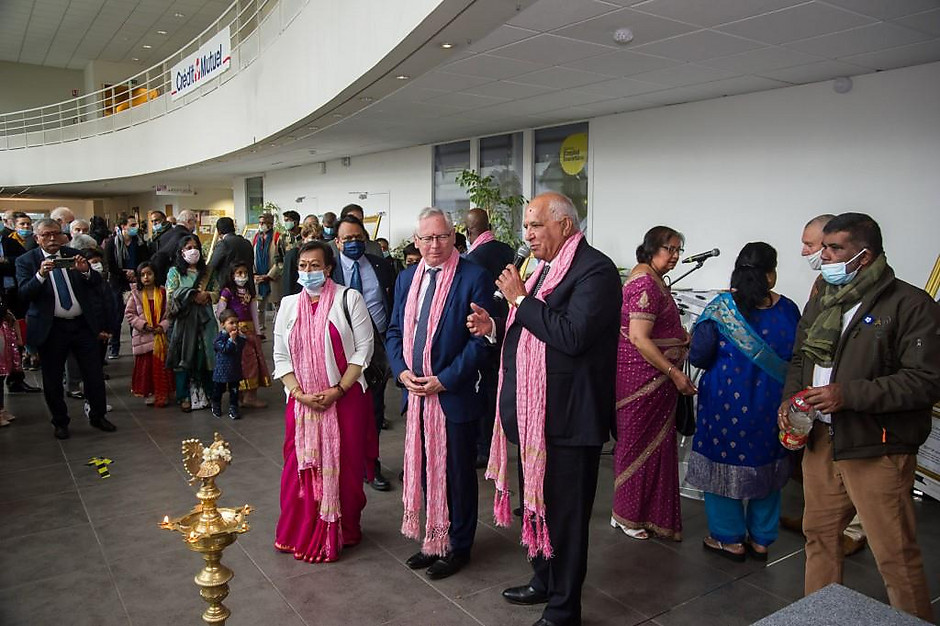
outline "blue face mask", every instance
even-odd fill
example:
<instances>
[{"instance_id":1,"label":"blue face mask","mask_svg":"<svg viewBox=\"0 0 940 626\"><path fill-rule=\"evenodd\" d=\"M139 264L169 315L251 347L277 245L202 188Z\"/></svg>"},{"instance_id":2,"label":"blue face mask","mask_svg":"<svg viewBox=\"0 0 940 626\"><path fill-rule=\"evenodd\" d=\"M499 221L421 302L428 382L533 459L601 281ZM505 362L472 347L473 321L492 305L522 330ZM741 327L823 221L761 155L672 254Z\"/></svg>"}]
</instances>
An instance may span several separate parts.
<instances>
[{"instance_id":1,"label":"blue face mask","mask_svg":"<svg viewBox=\"0 0 940 626\"><path fill-rule=\"evenodd\" d=\"M157 224L153 225L153 230L154 234L159 233L163 231L166 225L165 221Z\"/></svg>"},{"instance_id":2,"label":"blue face mask","mask_svg":"<svg viewBox=\"0 0 940 626\"><path fill-rule=\"evenodd\" d=\"M391 257L391 253L388 251L383 251L383 257L385 258L389 258Z\"/></svg>"},{"instance_id":3,"label":"blue face mask","mask_svg":"<svg viewBox=\"0 0 940 626\"><path fill-rule=\"evenodd\" d=\"M31 229L17 229L16 231L19 236L23 238L31 237L33 233Z\"/></svg>"},{"instance_id":4,"label":"blue face mask","mask_svg":"<svg viewBox=\"0 0 940 626\"><path fill-rule=\"evenodd\" d=\"M71 222L67 223L65 223L62 227L62 232L66 234L70 233L71 226Z\"/></svg>"},{"instance_id":5,"label":"blue face mask","mask_svg":"<svg viewBox=\"0 0 940 626\"><path fill-rule=\"evenodd\" d=\"M301 285L307 292L319 289L325 283L326 277L322 270L317 270L319 271L307 272L298 271L298 276L297 283Z\"/></svg>"},{"instance_id":6,"label":"blue face mask","mask_svg":"<svg viewBox=\"0 0 940 626\"><path fill-rule=\"evenodd\" d=\"M848 284L854 279L858 272L858 268L851 272L847 272L847 266L857 260L866 249L862 249L858 254L848 261L835 263L822 264L820 268L821 274L824 280L829 284L837 286Z\"/></svg>"},{"instance_id":7,"label":"blue face mask","mask_svg":"<svg viewBox=\"0 0 940 626\"><path fill-rule=\"evenodd\" d=\"M128 228L127 234L131 237L135 237L138 235L139 229L138 227L130 227L132 228Z\"/></svg>"},{"instance_id":8,"label":"blue face mask","mask_svg":"<svg viewBox=\"0 0 940 626\"><path fill-rule=\"evenodd\" d=\"M335 233L335 228L331 227L325 227L324 225L323 229L324 235L329 237L333 237Z\"/></svg>"},{"instance_id":9,"label":"blue face mask","mask_svg":"<svg viewBox=\"0 0 940 626\"><path fill-rule=\"evenodd\" d=\"M343 244L343 254L349 258L355 260L361 258L365 251L365 242L361 241L350 241Z\"/></svg>"}]
</instances>

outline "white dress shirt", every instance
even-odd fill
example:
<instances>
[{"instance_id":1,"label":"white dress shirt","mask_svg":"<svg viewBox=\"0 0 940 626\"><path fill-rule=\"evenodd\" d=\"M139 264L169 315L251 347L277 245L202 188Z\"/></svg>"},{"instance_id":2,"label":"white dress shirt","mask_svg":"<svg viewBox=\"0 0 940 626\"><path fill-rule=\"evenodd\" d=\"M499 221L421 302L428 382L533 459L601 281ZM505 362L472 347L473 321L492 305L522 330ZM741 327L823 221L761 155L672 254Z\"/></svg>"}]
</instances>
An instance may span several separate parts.
<instances>
[{"instance_id":1,"label":"white dress shirt","mask_svg":"<svg viewBox=\"0 0 940 626\"><path fill-rule=\"evenodd\" d=\"M83 312L80 304L75 295L68 273L65 269L55 269L54 272L59 272L65 277L65 281L72 301L72 305L70 309L66 310L62 307L60 300L58 291L55 286L55 282L53 279L53 292L55 300L54 317L66 319L73 319L81 316ZM50 254L43 250L44 260L59 258L65 258L58 253L54 254ZM52 278L51 272L48 277L44 277L37 271L36 277L40 283L44 283L47 278Z\"/></svg>"},{"instance_id":2,"label":"white dress shirt","mask_svg":"<svg viewBox=\"0 0 940 626\"><path fill-rule=\"evenodd\" d=\"M813 387L820 387L828 385L830 382L832 371L832 367L824 367L815 363L813 373ZM861 305L861 301L845 312L842 317L842 328L841 332L844 334L845 330ZM827 413L817 412L816 419L831 425L831 414Z\"/></svg>"}]
</instances>

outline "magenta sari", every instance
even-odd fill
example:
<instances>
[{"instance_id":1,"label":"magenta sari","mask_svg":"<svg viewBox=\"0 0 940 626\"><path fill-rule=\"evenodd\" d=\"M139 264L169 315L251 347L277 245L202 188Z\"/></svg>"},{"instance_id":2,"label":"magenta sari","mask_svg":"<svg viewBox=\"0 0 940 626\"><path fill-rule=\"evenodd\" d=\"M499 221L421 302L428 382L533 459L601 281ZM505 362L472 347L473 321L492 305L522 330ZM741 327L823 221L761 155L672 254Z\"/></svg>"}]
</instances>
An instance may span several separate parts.
<instances>
[{"instance_id":1,"label":"magenta sari","mask_svg":"<svg viewBox=\"0 0 940 626\"><path fill-rule=\"evenodd\" d=\"M371 478L378 453L378 440L374 422L370 391L363 391L359 384L354 384L336 404L340 434L339 483L341 519L339 525L323 523L320 514L320 503L315 499L312 470L308 469L299 474L295 443L294 398L288 401L285 417L284 465L282 472L280 497L281 513L277 523L275 545L277 550L293 554L296 559L311 562L329 562L339 559L341 546L357 545L362 539L360 524L361 514L366 502L363 486L364 477ZM330 324L330 337L339 372L345 372L347 364L339 331ZM325 557L318 556L330 545L338 547L334 551L327 550Z\"/></svg>"},{"instance_id":2,"label":"magenta sari","mask_svg":"<svg viewBox=\"0 0 940 626\"><path fill-rule=\"evenodd\" d=\"M643 529L660 537L681 540L681 517L679 489L677 441L675 430L675 411L679 392L668 377L646 361L628 338L630 320L648 320L654 322L651 338L670 362L679 367L687 356L686 334L681 324L678 309L670 294L649 275L638 274L627 281L623 289L622 325L618 353L617 386L617 440L614 453L614 477L613 520L623 528L636 530Z\"/></svg>"}]
</instances>

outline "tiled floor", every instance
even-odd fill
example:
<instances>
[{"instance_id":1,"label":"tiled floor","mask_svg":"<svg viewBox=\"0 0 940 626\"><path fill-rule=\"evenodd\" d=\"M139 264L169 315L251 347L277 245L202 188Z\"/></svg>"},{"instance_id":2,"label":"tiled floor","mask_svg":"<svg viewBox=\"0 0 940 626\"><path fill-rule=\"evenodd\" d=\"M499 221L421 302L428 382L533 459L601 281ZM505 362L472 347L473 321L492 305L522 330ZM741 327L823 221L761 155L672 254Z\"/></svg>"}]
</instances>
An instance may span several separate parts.
<instances>
[{"instance_id":1,"label":"tiled floor","mask_svg":"<svg viewBox=\"0 0 940 626\"><path fill-rule=\"evenodd\" d=\"M273 388L262 393L272 408L247 412L240 422L213 419L207 410L186 415L173 408L151 409L127 393L132 358L126 356L110 364L109 398L118 432L105 435L74 418L70 441L54 440L41 396L8 395L8 406L20 419L0 432L0 624L142 625L197 624L203 607L192 578L202 561L156 524L164 514L182 514L196 502L180 465L179 444L183 438L198 437L208 442L217 429L231 442L235 462L220 480L225 505L253 504L252 529L225 552L224 561L236 574L227 603L233 611L230 625L475 625L511 626L532 624L541 609L509 606L498 595L505 586L524 583L530 571L518 542L518 529L495 529L490 518L492 484L481 486L481 518L471 565L452 578L433 583L402 564L417 546L399 534L401 507L400 482L390 494L367 490L368 503L363 516L364 541L334 564L310 565L272 550L273 531L277 516L283 423L280 395ZM635 624L748 624L802 597L803 539L784 530L771 551L770 564L736 564L704 552L699 543L707 528L702 503L683 499L684 542L636 541L609 527L611 457L602 458L584 597L584 623L596 626ZM919 530L937 616L940 612L940 502L917 502ZM884 602L887 596L869 550L847 560L844 584ZM381 438L386 474L393 479L400 471L404 431L400 419ZM111 478L102 480L86 462L92 455L112 458ZM796 513L801 501L791 485L785 493L784 513ZM82 413L79 401L69 401L75 417ZM389 406L397 406L396 391L389 391Z\"/></svg>"}]
</instances>

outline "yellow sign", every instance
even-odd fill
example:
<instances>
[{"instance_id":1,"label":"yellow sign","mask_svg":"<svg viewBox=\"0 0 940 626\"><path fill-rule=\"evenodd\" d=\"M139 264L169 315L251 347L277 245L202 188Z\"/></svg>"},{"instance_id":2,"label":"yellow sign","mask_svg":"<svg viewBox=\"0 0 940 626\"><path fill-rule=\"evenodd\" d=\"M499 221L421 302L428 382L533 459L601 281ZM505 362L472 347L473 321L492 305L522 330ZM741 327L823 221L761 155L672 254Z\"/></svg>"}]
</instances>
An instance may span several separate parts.
<instances>
[{"instance_id":1,"label":"yellow sign","mask_svg":"<svg viewBox=\"0 0 940 626\"><path fill-rule=\"evenodd\" d=\"M563 170L566 174L573 176L579 174L585 167L588 157L588 140L587 133L575 133L565 138L561 145L560 152L560 163Z\"/></svg>"}]
</instances>

